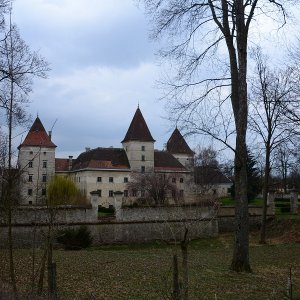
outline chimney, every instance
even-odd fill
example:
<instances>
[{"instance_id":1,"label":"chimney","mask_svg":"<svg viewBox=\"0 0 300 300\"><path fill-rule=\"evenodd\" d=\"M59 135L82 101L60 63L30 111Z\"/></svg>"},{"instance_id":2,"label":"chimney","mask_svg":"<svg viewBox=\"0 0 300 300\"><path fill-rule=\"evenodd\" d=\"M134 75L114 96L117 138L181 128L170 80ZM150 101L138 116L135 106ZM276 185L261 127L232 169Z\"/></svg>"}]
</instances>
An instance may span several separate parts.
<instances>
[{"instance_id":1,"label":"chimney","mask_svg":"<svg viewBox=\"0 0 300 300\"><path fill-rule=\"evenodd\" d=\"M50 131L49 130L48 135L51 141L52 134L52 131Z\"/></svg>"},{"instance_id":2,"label":"chimney","mask_svg":"<svg viewBox=\"0 0 300 300\"><path fill-rule=\"evenodd\" d=\"M68 168L69 172L72 168L72 162L73 156L69 156L69 161Z\"/></svg>"}]
</instances>

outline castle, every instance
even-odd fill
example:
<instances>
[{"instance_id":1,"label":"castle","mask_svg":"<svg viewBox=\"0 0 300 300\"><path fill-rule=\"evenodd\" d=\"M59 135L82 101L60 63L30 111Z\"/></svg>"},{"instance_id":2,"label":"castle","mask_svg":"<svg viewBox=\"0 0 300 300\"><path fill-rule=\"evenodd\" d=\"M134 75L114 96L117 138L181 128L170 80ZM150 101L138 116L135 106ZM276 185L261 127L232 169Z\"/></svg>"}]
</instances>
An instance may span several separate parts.
<instances>
[{"instance_id":1,"label":"castle","mask_svg":"<svg viewBox=\"0 0 300 300\"><path fill-rule=\"evenodd\" d=\"M107 207L114 204L114 194L122 192L123 202L131 204L143 196L143 189L129 189L129 184L134 174L159 174L171 182L178 192L170 191L166 194L166 199L169 204L176 203L179 199L181 203L192 202L194 198L191 187L193 176L192 171L194 154L177 128L173 132L166 145L166 150L160 151L154 149L155 142L139 107L138 107L122 142L122 148L98 148L92 149L88 148L75 159L71 156L67 158L55 158L55 151L56 146L51 139L51 132L47 133L39 117L36 118L25 139L19 146L19 155L18 159L19 167L22 171L21 190L21 204L26 205L45 204L47 193L47 184L55 174L63 176L68 176L74 181L81 191L91 202L93 206L101 205Z\"/></svg>"}]
</instances>

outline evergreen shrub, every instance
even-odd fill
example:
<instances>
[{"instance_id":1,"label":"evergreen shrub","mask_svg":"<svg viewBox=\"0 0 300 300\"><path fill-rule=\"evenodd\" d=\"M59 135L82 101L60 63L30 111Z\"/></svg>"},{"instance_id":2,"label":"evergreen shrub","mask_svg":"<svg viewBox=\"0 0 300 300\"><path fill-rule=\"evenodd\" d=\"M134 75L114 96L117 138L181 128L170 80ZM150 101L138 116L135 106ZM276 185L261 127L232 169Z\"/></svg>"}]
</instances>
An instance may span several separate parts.
<instances>
[{"instance_id":1,"label":"evergreen shrub","mask_svg":"<svg viewBox=\"0 0 300 300\"><path fill-rule=\"evenodd\" d=\"M88 248L92 243L93 239L91 235L90 230L86 227L88 226L80 226L79 228L75 229L68 229L62 230L57 238L57 242L63 245L64 249L67 250L80 250L86 248Z\"/></svg>"}]
</instances>

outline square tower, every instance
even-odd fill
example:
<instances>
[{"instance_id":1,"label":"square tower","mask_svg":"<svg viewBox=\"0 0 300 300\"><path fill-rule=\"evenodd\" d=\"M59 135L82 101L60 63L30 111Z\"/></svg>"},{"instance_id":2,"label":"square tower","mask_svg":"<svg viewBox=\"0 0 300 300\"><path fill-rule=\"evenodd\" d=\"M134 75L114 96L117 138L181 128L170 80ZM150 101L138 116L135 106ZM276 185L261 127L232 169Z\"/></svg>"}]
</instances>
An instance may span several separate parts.
<instances>
[{"instance_id":1,"label":"square tower","mask_svg":"<svg viewBox=\"0 0 300 300\"><path fill-rule=\"evenodd\" d=\"M23 143L18 147L19 151L18 162L19 168L21 172L21 180L20 189L21 195L20 204L25 205L31 204L36 205L45 204L46 202L47 184L55 173L55 151L56 145L51 140L51 135L46 132L41 120L37 116Z\"/></svg>"}]
</instances>

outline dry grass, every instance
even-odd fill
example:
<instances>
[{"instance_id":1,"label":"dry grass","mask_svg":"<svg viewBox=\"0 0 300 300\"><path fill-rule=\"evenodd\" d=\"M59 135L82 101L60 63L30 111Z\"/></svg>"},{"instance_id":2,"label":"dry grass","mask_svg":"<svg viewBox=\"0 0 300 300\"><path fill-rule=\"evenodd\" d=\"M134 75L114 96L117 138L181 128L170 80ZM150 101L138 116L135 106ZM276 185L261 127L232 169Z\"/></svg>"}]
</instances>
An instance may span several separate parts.
<instances>
[{"instance_id":1,"label":"dry grass","mask_svg":"<svg viewBox=\"0 0 300 300\"><path fill-rule=\"evenodd\" d=\"M174 247L161 245L135 245L127 246L106 246L80 251L72 251L56 250L53 255L57 265L57 274L59 294L60 299L169 299L171 282L171 255ZM292 266L294 289L294 299L300 299L300 243L285 243L277 237L269 240L270 244L266 245L258 245L257 233L253 233L251 237L251 264L254 272L250 274L239 274L228 270L232 253L232 235L226 234L214 239L207 239L195 241L190 244L189 251L190 299L283 299L288 279L289 267ZM30 285L30 278L31 262L29 250L17 250L15 254L19 287L22 287L24 294ZM8 277L7 251L0 250L1 259L0 263L1 273L0 277L4 282Z\"/></svg>"}]
</instances>

